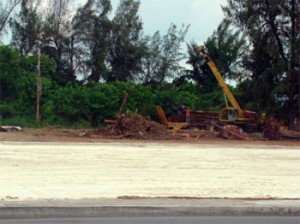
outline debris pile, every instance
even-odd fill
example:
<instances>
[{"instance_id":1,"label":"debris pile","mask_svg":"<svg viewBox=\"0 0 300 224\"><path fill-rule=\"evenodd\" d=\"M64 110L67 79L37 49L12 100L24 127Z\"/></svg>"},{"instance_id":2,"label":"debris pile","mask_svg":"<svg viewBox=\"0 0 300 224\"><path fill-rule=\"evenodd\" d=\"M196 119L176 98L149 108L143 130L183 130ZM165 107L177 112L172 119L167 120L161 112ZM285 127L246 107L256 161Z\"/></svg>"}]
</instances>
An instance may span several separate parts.
<instances>
[{"instance_id":1,"label":"debris pile","mask_svg":"<svg viewBox=\"0 0 300 224\"><path fill-rule=\"evenodd\" d=\"M138 114L127 114L129 115L124 115L117 118L117 120L111 121L112 124L106 127L98 129L92 133L87 134L90 136L96 135L108 138L119 139L127 138L131 139L150 140L161 140L174 139L174 137L170 131L164 126L156 122L151 121L149 117L144 117Z\"/></svg>"},{"instance_id":2,"label":"debris pile","mask_svg":"<svg viewBox=\"0 0 300 224\"><path fill-rule=\"evenodd\" d=\"M178 110L178 112L176 115L172 115L170 118L170 121L173 122L186 122L187 113L188 115L189 113L190 123L193 124L194 126L198 125L203 126L210 126L211 119L212 120L218 119L217 118L219 113L217 112L202 111L196 110L191 110L181 109L183 110Z\"/></svg>"},{"instance_id":3,"label":"debris pile","mask_svg":"<svg viewBox=\"0 0 300 224\"><path fill-rule=\"evenodd\" d=\"M227 139L231 139L248 140L252 140L254 139L250 138L248 134L244 132L241 132L238 126L234 125L227 125L223 126L223 127L214 123L213 126L220 130L221 130L221 136Z\"/></svg>"},{"instance_id":4,"label":"debris pile","mask_svg":"<svg viewBox=\"0 0 300 224\"><path fill-rule=\"evenodd\" d=\"M266 116L263 122L264 126L263 131L263 135L264 137L269 139L270 140L277 140L281 138L281 135L280 130L281 126L279 122L272 116Z\"/></svg>"},{"instance_id":5,"label":"debris pile","mask_svg":"<svg viewBox=\"0 0 300 224\"><path fill-rule=\"evenodd\" d=\"M252 140L248 135L247 133L241 131L238 126L234 125L225 125L224 128L224 132L223 130L222 135L225 138L230 139L237 138L235 139L246 140Z\"/></svg>"},{"instance_id":6,"label":"debris pile","mask_svg":"<svg viewBox=\"0 0 300 224\"><path fill-rule=\"evenodd\" d=\"M177 132L176 135L180 135L187 138L193 138L197 140L197 139L204 138L214 139L219 137L221 136L221 132L219 131L215 131L203 130L195 128L191 129L182 129Z\"/></svg>"}]
</instances>

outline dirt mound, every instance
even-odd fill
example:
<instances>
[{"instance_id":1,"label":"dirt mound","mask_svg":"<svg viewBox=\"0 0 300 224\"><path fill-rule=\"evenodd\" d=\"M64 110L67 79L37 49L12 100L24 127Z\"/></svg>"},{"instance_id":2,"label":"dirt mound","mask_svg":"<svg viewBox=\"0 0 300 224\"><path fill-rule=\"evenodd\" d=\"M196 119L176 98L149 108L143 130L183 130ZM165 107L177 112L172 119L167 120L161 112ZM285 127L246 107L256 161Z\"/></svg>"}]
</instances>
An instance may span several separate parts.
<instances>
[{"instance_id":1,"label":"dirt mound","mask_svg":"<svg viewBox=\"0 0 300 224\"><path fill-rule=\"evenodd\" d=\"M119 118L110 125L106 127L97 129L93 134L100 135L107 138L127 138L131 139L152 140L160 140L173 139L174 137L170 131L164 126L156 122L152 121L148 117L144 117L138 114L129 114L123 116Z\"/></svg>"}]
</instances>

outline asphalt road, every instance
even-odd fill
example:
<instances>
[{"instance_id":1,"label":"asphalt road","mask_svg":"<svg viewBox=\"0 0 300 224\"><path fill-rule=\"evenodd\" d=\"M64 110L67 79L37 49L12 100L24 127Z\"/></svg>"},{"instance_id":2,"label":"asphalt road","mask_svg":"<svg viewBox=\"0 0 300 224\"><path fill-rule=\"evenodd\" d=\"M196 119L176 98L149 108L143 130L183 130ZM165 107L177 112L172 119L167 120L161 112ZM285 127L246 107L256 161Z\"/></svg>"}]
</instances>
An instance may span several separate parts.
<instances>
[{"instance_id":1,"label":"asphalt road","mask_svg":"<svg viewBox=\"0 0 300 224\"><path fill-rule=\"evenodd\" d=\"M48 219L8 220L0 220L0 224L45 224L43 223L52 224L89 224L120 224L118 223L127 224L300 224L300 217L267 217L261 216L263 217L151 217L129 218L98 218L76 219Z\"/></svg>"}]
</instances>

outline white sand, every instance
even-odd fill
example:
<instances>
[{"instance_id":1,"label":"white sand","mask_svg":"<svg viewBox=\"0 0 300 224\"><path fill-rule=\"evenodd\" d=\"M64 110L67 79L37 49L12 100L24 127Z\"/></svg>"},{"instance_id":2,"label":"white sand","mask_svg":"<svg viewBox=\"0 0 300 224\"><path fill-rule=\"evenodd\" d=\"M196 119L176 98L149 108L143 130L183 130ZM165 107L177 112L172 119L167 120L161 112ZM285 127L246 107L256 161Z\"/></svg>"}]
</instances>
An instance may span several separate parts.
<instances>
[{"instance_id":1,"label":"white sand","mask_svg":"<svg viewBox=\"0 0 300 224\"><path fill-rule=\"evenodd\" d=\"M267 147L257 146L250 147L246 146L231 148L224 148L220 145L191 144L125 143L102 143L88 144L84 143L70 144L56 143L26 143L0 142L0 200L57 199L108 198L123 196L166 197L172 196L195 197L265 198L269 197L290 198L300 198L300 148L292 147L288 148L271 146Z\"/></svg>"}]
</instances>

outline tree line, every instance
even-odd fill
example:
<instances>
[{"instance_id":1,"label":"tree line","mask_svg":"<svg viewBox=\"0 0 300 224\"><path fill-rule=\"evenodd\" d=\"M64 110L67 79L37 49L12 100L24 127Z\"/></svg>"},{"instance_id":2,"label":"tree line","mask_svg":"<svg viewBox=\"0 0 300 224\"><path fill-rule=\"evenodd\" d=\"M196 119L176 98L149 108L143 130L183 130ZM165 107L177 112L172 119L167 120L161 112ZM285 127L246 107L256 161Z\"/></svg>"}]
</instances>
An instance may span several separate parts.
<instances>
[{"instance_id":1,"label":"tree line","mask_svg":"<svg viewBox=\"0 0 300 224\"><path fill-rule=\"evenodd\" d=\"M33 0L22 0L21 5L21 10L9 20L9 26L12 32L12 40L11 45L19 50L22 55L31 55L36 53L39 47L42 53L49 56L55 63L56 67L54 79L58 84L63 85L69 82L76 83L79 77L82 82L88 81L105 82L121 81L136 82L149 82L153 81L162 82L177 75L181 67L179 63L182 58L180 47L188 30L188 26L177 27L175 24L171 24L166 34L162 36L158 31L152 35L144 35L142 21L138 14L140 2L136 0L121 0L114 16L111 16L112 8L110 0L88 0L83 6L76 9L71 9L71 0L55 0L47 1L47 8L41 8L41 1Z\"/></svg>"},{"instance_id":2,"label":"tree line","mask_svg":"<svg viewBox=\"0 0 300 224\"><path fill-rule=\"evenodd\" d=\"M153 109L155 104L160 104L171 114L180 103L196 109L207 110L219 110L224 104L218 84L196 49L199 44L192 41L187 43L185 39L189 26L171 24L166 34L162 35L159 31L146 35L143 30L143 22L139 15L140 0L121 0L113 16L111 0L87 0L84 5L76 9L72 8L70 0L55 0L47 1L47 7L43 7L40 0L8 0L6 5L0 5L0 37L5 37L9 28L13 34L10 46L0 46L0 73L1 83L0 105L2 120L34 114L34 96L36 64L36 52L39 47L42 53L41 63L43 91L42 110L50 123L74 123L77 119L96 126L117 111L120 96L126 91L137 91L129 97L128 111L138 109L142 114L155 116ZM299 116L300 56L299 36L300 12L299 0L268 0L252 1L228 0L228 5L223 8L225 18L210 37L204 43L225 79L235 80L237 84L232 90L243 108L263 113L271 113L291 127ZM189 64L191 70L181 66L183 59ZM183 43L187 44L187 53L181 50ZM21 9L12 15L18 5ZM146 99L141 97L147 95Z\"/></svg>"}]
</instances>

